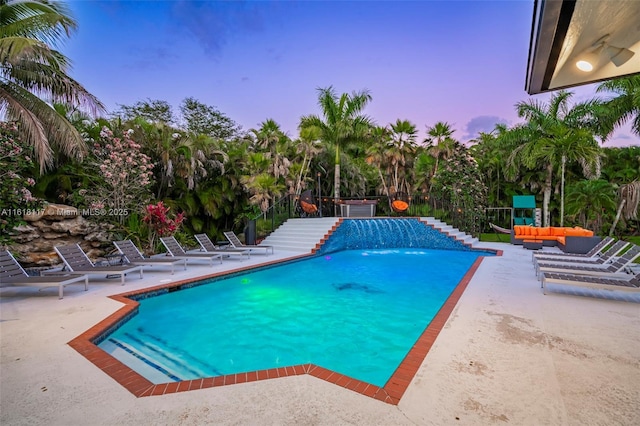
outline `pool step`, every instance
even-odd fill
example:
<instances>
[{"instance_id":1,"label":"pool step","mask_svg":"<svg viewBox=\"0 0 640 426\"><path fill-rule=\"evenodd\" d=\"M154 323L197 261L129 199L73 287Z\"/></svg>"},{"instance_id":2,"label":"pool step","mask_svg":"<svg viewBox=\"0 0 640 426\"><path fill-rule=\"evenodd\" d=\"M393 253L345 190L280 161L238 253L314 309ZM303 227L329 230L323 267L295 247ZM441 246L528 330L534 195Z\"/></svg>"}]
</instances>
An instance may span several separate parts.
<instances>
[{"instance_id":1,"label":"pool step","mask_svg":"<svg viewBox=\"0 0 640 426\"><path fill-rule=\"evenodd\" d=\"M438 219L431 217L421 217L420 220L430 226L439 231L443 233L449 237L458 241L470 247L474 247L479 242L478 238L472 236Z\"/></svg>"},{"instance_id":2,"label":"pool step","mask_svg":"<svg viewBox=\"0 0 640 426\"><path fill-rule=\"evenodd\" d=\"M153 383L176 382L184 379L179 377L171 368L155 360L151 360L148 356L140 351L136 348L114 337L111 337L101 343L100 347L108 353L123 363L149 380Z\"/></svg>"},{"instance_id":3,"label":"pool step","mask_svg":"<svg viewBox=\"0 0 640 426\"><path fill-rule=\"evenodd\" d=\"M265 239L263 244L274 246L274 250L290 251L294 252L307 253L311 252L316 246L338 222L340 218L331 217L327 218L293 218L288 220Z\"/></svg>"}]
</instances>

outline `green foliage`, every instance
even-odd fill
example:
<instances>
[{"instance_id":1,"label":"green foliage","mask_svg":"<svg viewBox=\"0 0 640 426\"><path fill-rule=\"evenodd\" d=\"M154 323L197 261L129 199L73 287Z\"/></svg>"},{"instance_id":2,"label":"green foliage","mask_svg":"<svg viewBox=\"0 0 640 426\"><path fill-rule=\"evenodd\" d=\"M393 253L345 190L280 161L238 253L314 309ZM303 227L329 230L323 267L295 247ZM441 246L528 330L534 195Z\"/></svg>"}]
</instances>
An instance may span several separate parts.
<instances>
[{"instance_id":1,"label":"green foliage","mask_svg":"<svg viewBox=\"0 0 640 426\"><path fill-rule=\"evenodd\" d=\"M5 242L13 228L23 223L23 215L34 212L42 205L42 201L34 197L29 189L36 183L32 178L24 176L33 165L31 158L28 154L30 151L20 139L15 124L0 122L0 179L2 183L0 187L0 242Z\"/></svg>"},{"instance_id":2,"label":"green foliage","mask_svg":"<svg viewBox=\"0 0 640 426\"><path fill-rule=\"evenodd\" d=\"M485 211L487 190L475 160L464 146L455 141L446 161L432 180L432 194L450 203L451 212L456 215L463 229L476 233L480 231L480 223Z\"/></svg>"},{"instance_id":3,"label":"green foliage","mask_svg":"<svg viewBox=\"0 0 640 426\"><path fill-rule=\"evenodd\" d=\"M585 228L593 230L596 234L602 233L605 219L610 223L615 215L617 204L616 187L607 181L598 179L600 180L583 180L575 183L567 188L567 213L571 219L577 224Z\"/></svg>"},{"instance_id":4,"label":"green foliage","mask_svg":"<svg viewBox=\"0 0 640 426\"><path fill-rule=\"evenodd\" d=\"M302 116L300 123L300 128L312 127L318 130L324 142L333 145L335 150L334 197L341 198L341 164L342 156L340 150L341 146L360 141L366 138L373 124L372 120L362 112L368 103L373 99L368 89L350 94L344 93L338 96L333 87L324 88L318 88L318 103L322 110L323 118L315 115Z\"/></svg>"},{"instance_id":5,"label":"green foliage","mask_svg":"<svg viewBox=\"0 0 640 426\"><path fill-rule=\"evenodd\" d=\"M102 104L81 85L68 75L69 60L54 47L66 39L78 27L65 3L60 1L33 0L29 1L0 1L0 57L2 61L0 76L0 109L8 120L20 123L17 130L21 140L28 146L33 147L33 154L41 173L54 166L53 160L54 146L71 158L81 158L87 152L81 135L67 119L54 108L51 104L60 103L74 107L87 108L92 115L104 110Z\"/></svg>"},{"instance_id":6,"label":"green foliage","mask_svg":"<svg viewBox=\"0 0 640 426\"><path fill-rule=\"evenodd\" d=\"M189 97L183 100L180 108L185 124L185 128L189 133L206 135L218 139L228 140L240 135L241 127L231 119L214 107L206 105L198 101L195 98Z\"/></svg>"},{"instance_id":7,"label":"green foliage","mask_svg":"<svg viewBox=\"0 0 640 426\"><path fill-rule=\"evenodd\" d=\"M171 106L167 101L147 99L146 100L137 102L130 106L124 105L118 105L119 109L112 114L124 121L132 121L139 118L151 123L160 123L171 124L176 122Z\"/></svg>"},{"instance_id":8,"label":"green foliage","mask_svg":"<svg viewBox=\"0 0 640 426\"><path fill-rule=\"evenodd\" d=\"M617 128L631 120L631 129L636 135L640 136L640 75L633 75L625 78L618 78L603 82L598 88L598 92L611 92L616 95L607 100L599 102L595 112L602 124L601 132L605 134L610 134Z\"/></svg>"}]
</instances>

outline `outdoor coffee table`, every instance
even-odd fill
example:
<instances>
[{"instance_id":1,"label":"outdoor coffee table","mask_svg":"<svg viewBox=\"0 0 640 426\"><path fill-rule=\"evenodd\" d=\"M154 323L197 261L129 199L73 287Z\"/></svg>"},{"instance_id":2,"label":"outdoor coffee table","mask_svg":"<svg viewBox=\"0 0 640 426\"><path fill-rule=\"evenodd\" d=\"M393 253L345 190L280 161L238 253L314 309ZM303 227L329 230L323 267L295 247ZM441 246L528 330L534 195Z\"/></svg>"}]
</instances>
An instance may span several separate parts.
<instances>
[{"instance_id":1,"label":"outdoor coffee table","mask_svg":"<svg viewBox=\"0 0 640 426\"><path fill-rule=\"evenodd\" d=\"M542 240L523 240L523 246L525 249L532 250L538 250L542 248L543 244Z\"/></svg>"}]
</instances>

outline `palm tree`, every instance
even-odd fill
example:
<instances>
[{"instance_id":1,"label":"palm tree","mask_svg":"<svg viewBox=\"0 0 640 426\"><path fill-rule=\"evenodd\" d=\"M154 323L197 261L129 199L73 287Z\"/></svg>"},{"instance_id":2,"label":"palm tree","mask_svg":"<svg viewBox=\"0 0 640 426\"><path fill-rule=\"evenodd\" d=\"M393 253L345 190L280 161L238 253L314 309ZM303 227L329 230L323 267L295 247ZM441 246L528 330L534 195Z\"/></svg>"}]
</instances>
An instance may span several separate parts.
<instances>
[{"instance_id":1,"label":"palm tree","mask_svg":"<svg viewBox=\"0 0 640 426\"><path fill-rule=\"evenodd\" d=\"M632 119L632 130L636 135L640 136L640 75L636 75L618 79L609 80L600 84L597 89L597 93L606 91L614 93L618 95L600 104L604 107L599 110L606 134L611 134L614 130L628 121Z\"/></svg>"},{"instance_id":2,"label":"palm tree","mask_svg":"<svg viewBox=\"0 0 640 426\"><path fill-rule=\"evenodd\" d=\"M295 179L294 193L299 196L302 191L303 183L310 169L311 163L314 157L322 151L322 147L320 144L321 133L318 128L310 126L299 130L299 139L295 144L297 157L295 159L300 163L298 173ZM300 159L300 154L303 157Z\"/></svg>"},{"instance_id":3,"label":"palm tree","mask_svg":"<svg viewBox=\"0 0 640 426\"><path fill-rule=\"evenodd\" d=\"M594 180L582 180L568 187L567 202L567 210L569 215L577 218L585 228L590 227L596 234L601 231L606 213L615 211L616 207L616 190L615 186L604 180L596 179Z\"/></svg>"},{"instance_id":4,"label":"palm tree","mask_svg":"<svg viewBox=\"0 0 640 426\"><path fill-rule=\"evenodd\" d=\"M499 138L515 147L507 160L509 175L516 175L515 171L520 164L529 169L537 169L542 163L545 170L545 180L543 184L543 226L549 226L550 218L549 207L552 189L554 168L559 162L561 170L561 202L560 225L564 223L564 184L566 163L574 160L580 163L583 173L589 178L597 178L600 174L600 161L601 151L593 132L593 102L577 104L570 108L568 103L572 93L561 91L552 96L548 105L534 101L520 102L516 105L519 116L527 121L523 124L514 127Z\"/></svg>"},{"instance_id":5,"label":"palm tree","mask_svg":"<svg viewBox=\"0 0 640 426\"><path fill-rule=\"evenodd\" d=\"M386 165L386 152L389 146L391 139L390 133L388 127L374 126L370 132L370 143L366 150L366 162L369 164L374 166L378 173L382 187L382 193L387 196L390 195L387 183L383 173L383 168L385 168L385 174L387 174Z\"/></svg>"},{"instance_id":6,"label":"palm tree","mask_svg":"<svg viewBox=\"0 0 640 426\"><path fill-rule=\"evenodd\" d=\"M163 122L153 122L141 117L136 117L131 122L137 139L141 141L147 153L154 162L154 172L156 179L156 198L160 200L168 193L169 189L174 183L174 162L177 157L176 148L178 144L178 139L182 137L178 130Z\"/></svg>"},{"instance_id":7,"label":"palm tree","mask_svg":"<svg viewBox=\"0 0 640 426\"><path fill-rule=\"evenodd\" d=\"M176 148L177 157L174 162L175 174L186 182L188 190L194 190L199 181L207 177L210 171L214 170L218 170L221 174L225 173L224 163L228 160L227 154L220 150L216 149L216 142L211 136L204 134L187 134L178 139L178 145Z\"/></svg>"},{"instance_id":8,"label":"palm tree","mask_svg":"<svg viewBox=\"0 0 640 426\"><path fill-rule=\"evenodd\" d=\"M271 152L275 150L276 145L280 140L281 138L285 136L281 129L279 124L274 119L268 119L261 123L259 129L250 129L250 133L255 137L255 141L257 146L262 149Z\"/></svg>"},{"instance_id":9,"label":"palm tree","mask_svg":"<svg viewBox=\"0 0 640 426\"><path fill-rule=\"evenodd\" d=\"M391 147L390 157L393 169L391 177L393 186L396 192L403 191L411 195L411 190L409 182L413 180L411 175L413 170L413 160L416 149L416 144L417 130L414 124L407 120L402 120L398 119L395 124L391 125Z\"/></svg>"},{"instance_id":10,"label":"palm tree","mask_svg":"<svg viewBox=\"0 0 640 426\"><path fill-rule=\"evenodd\" d=\"M322 140L335 146L335 161L334 194L335 199L340 199L340 147L346 143L358 141L365 138L372 124L372 120L361 113L372 98L368 90L364 90L350 94L344 93L339 97L331 85L327 88L318 88L318 101L322 110L323 118L315 115L302 116L299 128L314 126L320 129Z\"/></svg>"},{"instance_id":11,"label":"palm tree","mask_svg":"<svg viewBox=\"0 0 640 426\"><path fill-rule=\"evenodd\" d=\"M103 105L81 85L68 75L69 60L54 48L57 43L68 37L77 26L65 3L40 0L27 1L15 0L0 0L0 109L7 120L19 122L18 130L21 137L34 148L34 154L42 173L53 164L53 146L60 148L63 153L72 158L80 158L88 151L81 135L66 118L51 106L57 103L87 108L93 116L104 110Z\"/></svg>"},{"instance_id":12,"label":"palm tree","mask_svg":"<svg viewBox=\"0 0 640 426\"><path fill-rule=\"evenodd\" d=\"M500 192L502 183L501 180L501 173L505 165L505 159L509 152L504 146L500 144L500 136L507 131L507 127L500 123L495 126L494 130L488 133L480 132L477 138L470 141L475 144L470 148L472 154L477 161L481 172L485 176L485 180L488 184L489 205L496 206L500 205ZM492 194L495 188L495 196ZM493 178L495 173L495 183Z\"/></svg>"},{"instance_id":13,"label":"palm tree","mask_svg":"<svg viewBox=\"0 0 640 426\"><path fill-rule=\"evenodd\" d=\"M433 126L427 128L427 136L425 139L429 152L433 155L436 160L434 170L432 176L435 177L439 166L439 161L441 158L446 159L453 151L455 143L451 137L454 131L449 123L445 122L438 122Z\"/></svg>"}]
</instances>

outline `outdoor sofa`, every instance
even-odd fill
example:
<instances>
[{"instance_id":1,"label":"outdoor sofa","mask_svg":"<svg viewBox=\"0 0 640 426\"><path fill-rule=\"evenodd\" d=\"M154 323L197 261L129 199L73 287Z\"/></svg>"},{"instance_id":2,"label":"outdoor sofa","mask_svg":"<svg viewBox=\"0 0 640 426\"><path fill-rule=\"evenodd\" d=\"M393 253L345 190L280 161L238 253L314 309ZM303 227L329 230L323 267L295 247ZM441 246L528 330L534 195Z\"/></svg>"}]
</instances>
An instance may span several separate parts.
<instances>
[{"instance_id":1,"label":"outdoor sofa","mask_svg":"<svg viewBox=\"0 0 640 426\"><path fill-rule=\"evenodd\" d=\"M522 225L515 225L511 233L511 243L515 245L522 245L526 241L541 241L543 246L557 246L565 253L585 254L601 241L601 237L594 235L593 231L577 227L537 227Z\"/></svg>"}]
</instances>

